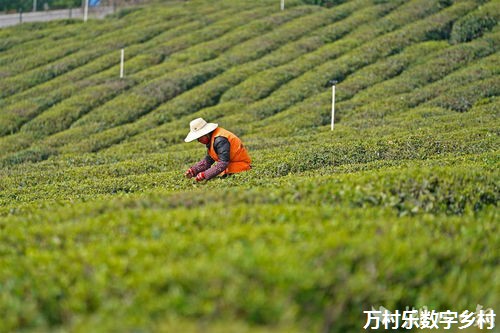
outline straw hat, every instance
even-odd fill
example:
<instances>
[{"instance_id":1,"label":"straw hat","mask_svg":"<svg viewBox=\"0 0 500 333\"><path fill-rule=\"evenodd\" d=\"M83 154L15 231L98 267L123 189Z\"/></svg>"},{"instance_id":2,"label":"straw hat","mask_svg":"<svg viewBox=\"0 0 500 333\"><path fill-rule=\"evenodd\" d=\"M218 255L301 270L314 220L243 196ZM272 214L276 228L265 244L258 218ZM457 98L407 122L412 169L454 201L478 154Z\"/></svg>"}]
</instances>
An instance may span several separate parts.
<instances>
[{"instance_id":1,"label":"straw hat","mask_svg":"<svg viewBox=\"0 0 500 333\"><path fill-rule=\"evenodd\" d=\"M186 138L185 137L185 142L190 142L203 136L211 132L217 128L219 124L212 123L208 123L202 118L197 118L190 122L190 131Z\"/></svg>"}]
</instances>

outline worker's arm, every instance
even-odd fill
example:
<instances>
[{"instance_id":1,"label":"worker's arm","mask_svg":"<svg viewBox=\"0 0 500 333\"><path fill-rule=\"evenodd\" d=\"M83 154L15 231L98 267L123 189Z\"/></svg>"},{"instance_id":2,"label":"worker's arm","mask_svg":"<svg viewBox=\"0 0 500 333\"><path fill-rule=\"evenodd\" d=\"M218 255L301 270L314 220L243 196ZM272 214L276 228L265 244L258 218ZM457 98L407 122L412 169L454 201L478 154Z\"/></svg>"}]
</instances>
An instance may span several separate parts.
<instances>
[{"instance_id":1,"label":"worker's arm","mask_svg":"<svg viewBox=\"0 0 500 333\"><path fill-rule=\"evenodd\" d=\"M210 168L210 167L215 161L207 154L205 158L189 168L185 175L189 178L193 177L202 172Z\"/></svg>"},{"instance_id":2,"label":"worker's arm","mask_svg":"<svg viewBox=\"0 0 500 333\"><path fill-rule=\"evenodd\" d=\"M210 179L218 175L224 171L228 167L230 159L230 144L227 138L223 137L216 137L214 141L214 149L219 159L219 161L213 166L204 172L204 179Z\"/></svg>"}]
</instances>

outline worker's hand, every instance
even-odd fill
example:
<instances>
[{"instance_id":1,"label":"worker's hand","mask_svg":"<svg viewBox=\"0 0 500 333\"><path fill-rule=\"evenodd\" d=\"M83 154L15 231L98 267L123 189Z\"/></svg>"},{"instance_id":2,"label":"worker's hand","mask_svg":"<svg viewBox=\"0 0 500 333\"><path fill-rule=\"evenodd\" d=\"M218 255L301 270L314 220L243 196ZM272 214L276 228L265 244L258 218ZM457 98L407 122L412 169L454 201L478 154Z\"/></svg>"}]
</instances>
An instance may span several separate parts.
<instances>
[{"instance_id":1,"label":"worker's hand","mask_svg":"<svg viewBox=\"0 0 500 333\"><path fill-rule=\"evenodd\" d=\"M191 168L190 168L186 171L185 175L187 178L191 178L196 176L195 171Z\"/></svg>"},{"instance_id":2,"label":"worker's hand","mask_svg":"<svg viewBox=\"0 0 500 333\"><path fill-rule=\"evenodd\" d=\"M205 175L204 172L200 172L196 177L197 178L195 178L197 182L201 181L205 179Z\"/></svg>"}]
</instances>

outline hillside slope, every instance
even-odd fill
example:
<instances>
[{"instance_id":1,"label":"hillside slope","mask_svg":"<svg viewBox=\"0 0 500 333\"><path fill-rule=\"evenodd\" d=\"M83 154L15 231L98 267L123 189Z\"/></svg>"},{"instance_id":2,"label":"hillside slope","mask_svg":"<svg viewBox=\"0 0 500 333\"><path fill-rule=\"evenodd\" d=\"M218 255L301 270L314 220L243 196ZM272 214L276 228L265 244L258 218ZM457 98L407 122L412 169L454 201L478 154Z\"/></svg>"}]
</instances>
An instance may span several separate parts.
<instances>
[{"instance_id":1,"label":"hillside slope","mask_svg":"<svg viewBox=\"0 0 500 333\"><path fill-rule=\"evenodd\" d=\"M330 1L321 7L315 1L287 0L284 12L276 0L194 0L157 4L120 12L102 21L79 22L75 20L27 24L0 30L0 315L0 331L285 332L360 332L367 321L363 311L383 306L393 311L426 306L437 311L475 311L478 304L500 311L498 206L499 178L500 2L479 0L368 0ZM198 116L219 124L241 137L253 158L253 170L228 178L195 183L183 177L185 169L203 157L206 149L198 143L183 143L191 120ZM331 80L337 80L335 129L330 131ZM125 78L119 79L120 48L125 48Z\"/></svg>"}]
</instances>

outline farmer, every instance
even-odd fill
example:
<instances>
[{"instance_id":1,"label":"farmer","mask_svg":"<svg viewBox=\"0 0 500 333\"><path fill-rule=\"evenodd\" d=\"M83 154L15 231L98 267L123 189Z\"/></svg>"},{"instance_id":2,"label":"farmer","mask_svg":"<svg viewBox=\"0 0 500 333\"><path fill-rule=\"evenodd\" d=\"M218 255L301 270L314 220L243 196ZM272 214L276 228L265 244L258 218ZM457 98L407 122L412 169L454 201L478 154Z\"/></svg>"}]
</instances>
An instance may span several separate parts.
<instances>
[{"instance_id":1,"label":"farmer","mask_svg":"<svg viewBox=\"0 0 500 333\"><path fill-rule=\"evenodd\" d=\"M203 118L198 118L190 122L190 131L184 142L190 142L196 139L202 144L206 145L208 152L204 159L200 161L188 169L184 175L188 178L195 177L196 181L208 180L219 175L223 176L250 170L251 168L251 159L241 141L235 134L220 127L214 123L207 123ZM211 166L216 162L215 166Z\"/></svg>"}]
</instances>

